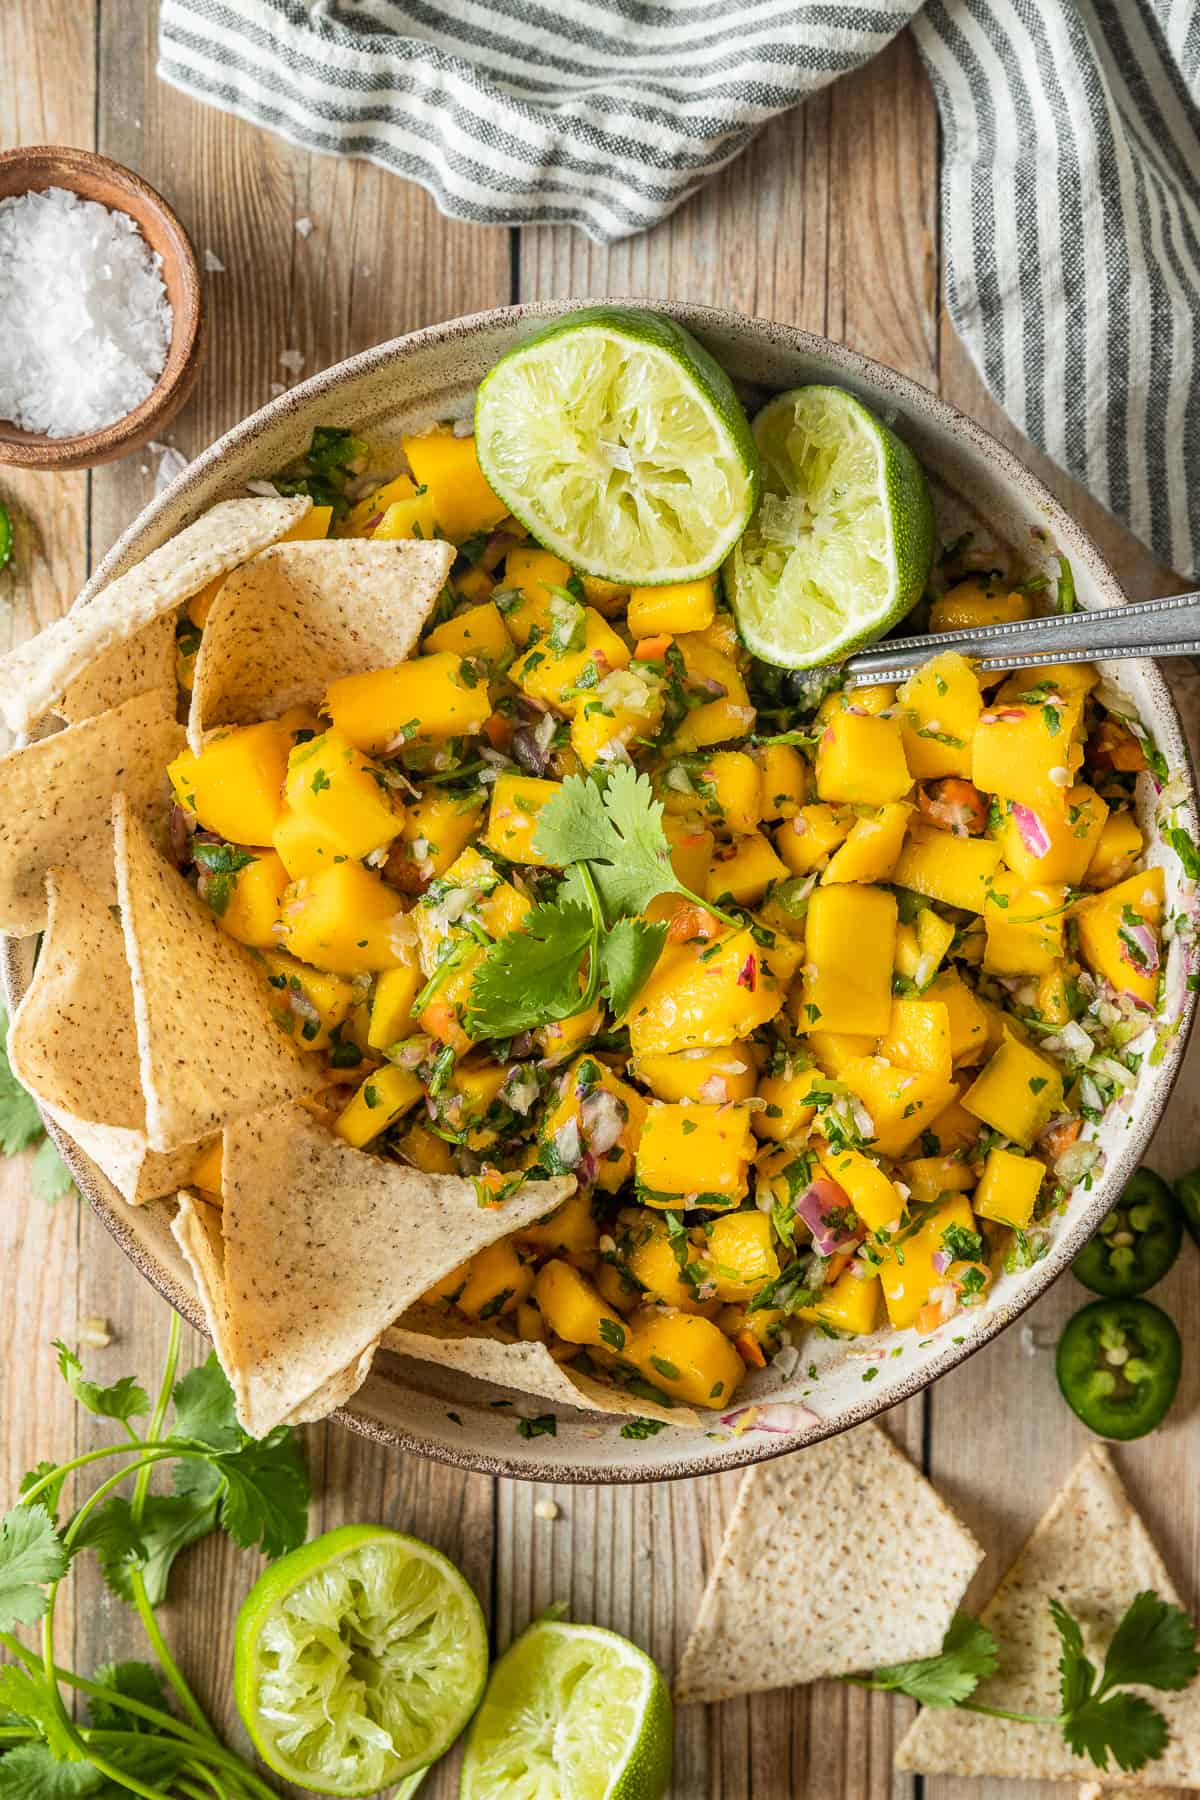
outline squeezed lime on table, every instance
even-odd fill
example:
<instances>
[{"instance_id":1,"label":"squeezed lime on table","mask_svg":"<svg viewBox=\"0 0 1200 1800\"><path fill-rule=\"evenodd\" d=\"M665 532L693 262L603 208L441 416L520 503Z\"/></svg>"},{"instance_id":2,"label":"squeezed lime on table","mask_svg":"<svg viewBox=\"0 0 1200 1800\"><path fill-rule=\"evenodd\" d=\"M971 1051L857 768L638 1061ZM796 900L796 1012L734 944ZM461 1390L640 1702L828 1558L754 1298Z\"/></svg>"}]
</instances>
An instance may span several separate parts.
<instances>
[{"instance_id":1,"label":"squeezed lime on table","mask_svg":"<svg viewBox=\"0 0 1200 1800\"><path fill-rule=\"evenodd\" d=\"M474 1711L487 1678L488 1648L483 1613L469 1584L449 1560L423 1541L380 1527L364 1525L335 1529L278 1561L261 1576L240 1610L235 1641L235 1696L242 1719L261 1758L277 1775L318 1793L346 1797L369 1795L420 1772L448 1749Z\"/></svg>"}]
</instances>

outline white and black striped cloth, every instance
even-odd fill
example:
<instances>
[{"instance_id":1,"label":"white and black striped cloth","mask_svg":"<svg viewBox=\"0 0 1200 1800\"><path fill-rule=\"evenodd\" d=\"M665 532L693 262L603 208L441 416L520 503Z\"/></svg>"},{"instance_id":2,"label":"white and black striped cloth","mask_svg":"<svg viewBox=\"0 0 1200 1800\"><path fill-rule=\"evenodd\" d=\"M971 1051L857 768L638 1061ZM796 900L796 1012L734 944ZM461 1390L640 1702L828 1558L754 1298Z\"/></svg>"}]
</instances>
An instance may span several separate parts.
<instances>
[{"instance_id":1,"label":"white and black striped cloth","mask_svg":"<svg viewBox=\"0 0 1200 1800\"><path fill-rule=\"evenodd\" d=\"M446 214L483 224L570 223L604 242L650 227L741 151L762 123L873 55L910 20L938 99L944 142L942 185L948 308L994 396L1029 437L1108 505L1173 568L1200 569L1200 0L734 0L161 0L160 76L177 87L316 150L369 158L426 187Z\"/></svg>"}]
</instances>

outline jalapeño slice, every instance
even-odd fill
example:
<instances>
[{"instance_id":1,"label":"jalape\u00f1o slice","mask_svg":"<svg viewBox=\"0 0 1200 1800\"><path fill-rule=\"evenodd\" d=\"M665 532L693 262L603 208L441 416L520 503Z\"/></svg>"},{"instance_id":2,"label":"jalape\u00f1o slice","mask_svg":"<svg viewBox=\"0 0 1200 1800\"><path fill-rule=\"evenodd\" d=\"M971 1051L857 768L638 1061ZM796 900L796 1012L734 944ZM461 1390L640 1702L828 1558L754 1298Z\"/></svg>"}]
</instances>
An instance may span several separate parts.
<instances>
[{"instance_id":1,"label":"jalape\u00f1o slice","mask_svg":"<svg viewBox=\"0 0 1200 1800\"><path fill-rule=\"evenodd\" d=\"M1180 1377L1182 1350L1179 1335L1171 1319L1153 1303L1137 1298L1093 1301L1074 1314L1064 1329L1057 1348L1056 1367L1060 1388L1069 1406L1090 1430L1109 1439L1126 1440L1142 1437L1160 1423L1172 1404Z\"/></svg>"},{"instance_id":2,"label":"jalape\u00f1o slice","mask_svg":"<svg viewBox=\"0 0 1200 1800\"><path fill-rule=\"evenodd\" d=\"M1166 1182L1144 1166L1135 1172L1112 1211L1102 1221L1094 1237L1075 1260L1072 1269L1078 1280L1094 1293L1111 1298L1123 1298L1142 1293L1163 1278L1176 1259L1182 1240L1182 1220L1179 1206Z\"/></svg>"},{"instance_id":3,"label":"jalape\u00f1o slice","mask_svg":"<svg viewBox=\"0 0 1200 1800\"><path fill-rule=\"evenodd\" d=\"M1187 1225L1196 1243L1200 1246L1200 1168L1181 1178L1176 1185L1176 1192Z\"/></svg>"}]
</instances>

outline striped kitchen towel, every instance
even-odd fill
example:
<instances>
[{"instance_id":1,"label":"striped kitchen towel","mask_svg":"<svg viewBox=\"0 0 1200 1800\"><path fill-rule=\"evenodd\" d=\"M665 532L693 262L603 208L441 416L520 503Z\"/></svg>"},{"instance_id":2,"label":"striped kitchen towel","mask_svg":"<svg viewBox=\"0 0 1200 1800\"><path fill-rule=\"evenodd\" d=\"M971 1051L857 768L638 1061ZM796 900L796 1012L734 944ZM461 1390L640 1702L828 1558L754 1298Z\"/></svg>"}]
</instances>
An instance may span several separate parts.
<instances>
[{"instance_id":1,"label":"striped kitchen towel","mask_svg":"<svg viewBox=\"0 0 1200 1800\"><path fill-rule=\"evenodd\" d=\"M651 227L740 152L763 123L873 55L910 20L938 100L944 143L942 189L947 305L993 396L1029 437L1115 511L1172 567L1200 569L1200 0L748 0L161 0L159 75L177 87L319 151L369 158L423 185L448 215L482 224L568 223L605 242Z\"/></svg>"}]
</instances>

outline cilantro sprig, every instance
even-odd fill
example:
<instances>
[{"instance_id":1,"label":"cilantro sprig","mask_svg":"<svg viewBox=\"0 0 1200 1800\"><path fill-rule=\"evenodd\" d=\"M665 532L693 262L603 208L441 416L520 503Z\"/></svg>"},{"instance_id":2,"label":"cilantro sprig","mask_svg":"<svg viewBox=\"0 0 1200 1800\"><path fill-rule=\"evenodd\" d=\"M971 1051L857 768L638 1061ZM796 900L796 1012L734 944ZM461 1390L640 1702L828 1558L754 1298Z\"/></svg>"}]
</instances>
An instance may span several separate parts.
<instances>
[{"instance_id":1,"label":"cilantro sprig","mask_svg":"<svg viewBox=\"0 0 1200 1800\"><path fill-rule=\"evenodd\" d=\"M681 884L673 869L659 803L646 776L618 764L603 783L571 775L539 815L533 841L535 850L550 864L568 870L552 903L537 906L518 930L492 945L474 977L469 1023L476 1037L505 1037L586 1011L602 993L617 1020L626 1012L654 968L666 939L666 926L639 917L654 898L671 892L707 909L735 929L742 923Z\"/></svg>"},{"instance_id":2,"label":"cilantro sprig","mask_svg":"<svg viewBox=\"0 0 1200 1800\"><path fill-rule=\"evenodd\" d=\"M155 1399L130 1375L107 1385L87 1379L74 1352L58 1344L59 1368L77 1401L92 1414L121 1424L123 1438L60 1464L43 1462L22 1481L20 1502L0 1521L0 1645L13 1659L0 1673L0 1796L7 1800L72 1800L79 1795L115 1800L127 1792L151 1800L213 1793L235 1800L270 1800L272 1790L219 1741L165 1643L154 1610L165 1596L171 1566L182 1549L219 1526L239 1545L275 1557L302 1543L307 1529L308 1480L293 1431L284 1426L259 1442L249 1437L236 1422L231 1391L214 1357L178 1381L179 1319L173 1315L164 1373ZM93 1549L110 1589L138 1613L158 1666L140 1662L106 1666L87 1679L56 1665L52 1646L58 1590L77 1557ZM120 1465L62 1522L56 1517L66 1482L78 1472L108 1460ZM87 1717L81 1724L69 1716L62 1692L64 1684L87 1696ZM12 1635L12 1627L41 1623L40 1656ZM151 1493L151 1476L160 1463L172 1467L173 1493ZM168 1709L167 1688L182 1715ZM173 1430L165 1428L173 1404Z\"/></svg>"},{"instance_id":3,"label":"cilantro sprig","mask_svg":"<svg viewBox=\"0 0 1200 1800\"><path fill-rule=\"evenodd\" d=\"M847 1677L853 1684L879 1691L901 1692L930 1708L953 1707L1019 1722L1057 1726L1073 1754L1088 1757L1100 1770L1108 1770L1110 1757L1123 1772L1134 1772L1163 1754L1170 1734L1162 1713L1142 1696L1127 1691L1127 1683L1174 1692L1187 1687L1200 1669L1196 1625L1183 1610L1146 1589L1135 1596L1117 1626L1099 1672L1086 1654L1081 1628L1072 1615L1054 1598L1047 1603L1060 1641L1060 1711L1054 1716L1029 1714L986 1705L971 1698L980 1681L996 1672L1000 1652L993 1636L980 1622L963 1613L955 1616L938 1655L875 1670L871 1675Z\"/></svg>"}]
</instances>

